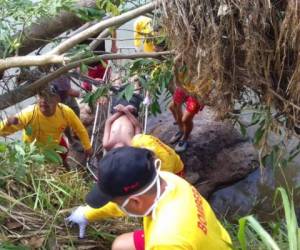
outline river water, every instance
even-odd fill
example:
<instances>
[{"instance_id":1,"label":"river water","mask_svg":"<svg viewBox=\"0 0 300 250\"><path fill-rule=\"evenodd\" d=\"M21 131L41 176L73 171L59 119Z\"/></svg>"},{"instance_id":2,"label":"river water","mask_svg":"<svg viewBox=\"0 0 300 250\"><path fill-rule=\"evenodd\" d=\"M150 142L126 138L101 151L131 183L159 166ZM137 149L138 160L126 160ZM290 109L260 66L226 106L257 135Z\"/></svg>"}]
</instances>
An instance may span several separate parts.
<instances>
[{"instance_id":1,"label":"river water","mask_svg":"<svg viewBox=\"0 0 300 250\"><path fill-rule=\"evenodd\" d=\"M234 220L249 214L255 214L263 221L267 221L274 218L275 210L274 197L276 188L280 187L284 187L289 193L293 195L294 202L299 219L300 217L300 154L286 167L280 167L274 168L271 166L267 166L256 170L247 176L247 177L232 185L217 191L210 197L210 202L215 210L221 217L225 216L228 220ZM299 139L292 137L287 143L288 150L290 150L299 143ZM247 129L247 134L249 138L253 138L257 127L254 126ZM276 138L272 136L268 140L275 142ZM249 117L245 119L250 120Z\"/></svg>"}]
</instances>

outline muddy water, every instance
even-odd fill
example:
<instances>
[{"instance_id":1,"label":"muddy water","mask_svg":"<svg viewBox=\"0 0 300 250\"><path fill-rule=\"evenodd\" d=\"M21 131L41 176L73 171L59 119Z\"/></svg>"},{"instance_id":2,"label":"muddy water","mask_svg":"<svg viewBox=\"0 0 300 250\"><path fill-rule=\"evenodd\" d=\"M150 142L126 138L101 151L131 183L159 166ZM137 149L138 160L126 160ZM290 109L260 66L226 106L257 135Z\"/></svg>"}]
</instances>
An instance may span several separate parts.
<instances>
[{"instance_id":1,"label":"muddy water","mask_svg":"<svg viewBox=\"0 0 300 250\"><path fill-rule=\"evenodd\" d=\"M242 180L228 187L216 191L210 198L210 202L213 207L220 217L225 217L229 220L232 221L249 214L255 214L262 221L267 221L275 217L275 208L278 208L280 199L277 199L276 205L274 202L275 191L277 187L283 187L287 189L291 195L293 192L294 202L298 218L300 218L300 162L299 157L296 161L285 168L272 169L272 167L267 167L263 169L257 169Z\"/></svg>"}]
</instances>

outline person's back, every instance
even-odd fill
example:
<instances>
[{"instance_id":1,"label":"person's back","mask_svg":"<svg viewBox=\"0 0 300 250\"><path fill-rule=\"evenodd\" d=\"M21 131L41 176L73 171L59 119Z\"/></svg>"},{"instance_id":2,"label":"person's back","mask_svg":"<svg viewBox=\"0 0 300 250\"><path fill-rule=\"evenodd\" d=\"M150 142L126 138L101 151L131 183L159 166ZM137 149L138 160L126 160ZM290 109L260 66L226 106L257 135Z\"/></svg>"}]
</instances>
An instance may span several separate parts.
<instances>
[{"instance_id":1,"label":"person's back","mask_svg":"<svg viewBox=\"0 0 300 250\"><path fill-rule=\"evenodd\" d=\"M166 172L161 172L160 174L167 184L166 190L159 201L151 216L144 217L145 249L195 249L220 250L231 249L231 240L229 235L217 219L213 211L207 201L200 195L196 189L183 179L173 174Z\"/></svg>"}]
</instances>

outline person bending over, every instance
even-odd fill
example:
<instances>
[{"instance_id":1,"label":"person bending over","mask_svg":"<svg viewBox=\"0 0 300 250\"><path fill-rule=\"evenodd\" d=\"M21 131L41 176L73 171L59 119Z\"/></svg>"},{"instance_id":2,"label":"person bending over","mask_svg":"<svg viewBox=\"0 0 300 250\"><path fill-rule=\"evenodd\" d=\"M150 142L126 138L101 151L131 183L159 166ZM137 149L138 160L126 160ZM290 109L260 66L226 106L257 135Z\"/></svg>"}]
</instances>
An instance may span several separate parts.
<instances>
[{"instance_id":1,"label":"person bending over","mask_svg":"<svg viewBox=\"0 0 300 250\"><path fill-rule=\"evenodd\" d=\"M204 105L200 103L196 98L187 94L185 90L181 87L176 87L176 88L173 94L173 98L169 108L175 120L175 121L179 128L179 131L171 138L170 143L174 143L178 142L175 147L175 152L181 152L185 151L188 147L188 140L193 128L193 120L195 115L204 108ZM186 80L187 72L177 70L175 69L175 85L182 85ZM186 106L186 110L182 113L182 107L185 102Z\"/></svg>"},{"instance_id":2,"label":"person bending over","mask_svg":"<svg viewBox=\"0 0 300 250\"><path fill-rule=\"evenodd\" d=\"M146 149L123 147L111 151L99 162L98 181L86 197L87 206L79 206L67 219L70 223L78 223L80 230L80 238L84 237L87 224L99 220L110 217L120 217L124 216L143 217L143 228L135 231L123 234L117 237L112 244L112 250L180 250L228 250L233 248L230 236L215 215L209 204L193 186L180 177L168 172L159 171L160 160L154 158L152 152Z\"/></svg>"},{"instance_id":3,"label":"person bending over","mask_svg":"<svg viewBox=\"0 0 300 250\"><path fill-rule=\"evenodd\" d=\"M38 93L38 97L37 104L29 106L17 114L8 118L0 123L0 136L6 136L23 129L23 141L28 142L33 142L35 139L38 144L46 146L50 144L63 146L67 148L68 147L63 137L63 132L67 127L71 127L80 140L87 155L91 155L92 149L88 134L84 126L71 108L59 102L60 99L54 86L51 85ZM61 154L64 165L67 166L66 160L67 154Z\"/></svg>"}]
</instances>

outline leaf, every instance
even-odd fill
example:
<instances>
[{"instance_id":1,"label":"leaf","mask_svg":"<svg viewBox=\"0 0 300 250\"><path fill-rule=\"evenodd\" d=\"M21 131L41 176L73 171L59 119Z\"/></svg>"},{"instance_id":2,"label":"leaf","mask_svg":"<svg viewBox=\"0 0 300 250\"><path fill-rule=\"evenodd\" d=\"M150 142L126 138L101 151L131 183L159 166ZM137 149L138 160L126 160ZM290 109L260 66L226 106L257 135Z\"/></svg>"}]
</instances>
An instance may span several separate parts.
<instances>
[{"instance_id":1,"label":"leaf","mask_svg":"<svg viewBox=\"0 0 300 250\"><path fill-rule=\"evenodd\" d=\"M20 145L16 144L15 147L16 152L21 155L24 156L25 156L25 151L24 150Z\"/></svg>"},{"instance_id":2,"label":"leaf","mask_svg":"<svg viewBox=\"0 0 300 250\"><path fill-rule=\"evenodd\" d=\"M157 100L156 100L151 104L150 109L151 107L151 112L153 115L157 115L158 113L162 113L161 112L160 106Z\"/></svg>"},{"instance_id":3,"label":"leaf","mask_svg":"<svg viewBox=\"0 0 300 250\"><path fill-rule=\"evenodd\" d=\"M62 160L59 154L52 150L46 149L44 152L44 153L46 160L47 160L53 163L61 164L62 162Z\"/></svg>"},{"instance_id":4,"label":"leaf","mask_svg":"<svg viewBox=\"0 0 300 250\"><path fill-rule=\"evenodd\" d=\"M238 120L238 122L240 126L240 130L243 137L246 137L247 133L246 127L240 122Z\"/></svg>"},{"instance_id":5,"label":"leaf","mask_svg":"<svg viewBox=\"0 0 300 250\"><path fill-rule=\"evenodd\" d=\"M44 163L45 159L45 156L44 155L40 155L36 154L37 155L33 155L31 156L32 160L38 163Z\"/></svg>"},{"instance_id":6,"label":"leaf","mask_svg":"<svg viewBox=\"0 0 300 250\"><path fill-rule=\"evenodd\" d=\"M134 93L134 85L132 84L128 84L128 86L126 87L124 91L125 98L127 101L131 101L130 100L132 97Z\"/></svg>"},{"instance_id":7,"label":"leaf","mask_svg":"<svg viewBox=\"0 0 300 250\"><path fill-rule=\"evenodd\" d=\"M32 128L32 126L30 125L26 127L25 130L26 135L31 136L33 131Z\"/></svg>"},{"instance_id":8,"label":"leaf","mask_svg":"<svg viewBox=\"0 0 300 250\"><path fill-rule=\"evenodd\" d=\"M88 71L88 66L85 64L81 63L80 65L80 69L81 73L87 73Z\"/></svg>"},{"instance_id":9,"label":"leaf","mask_svg":"<svg viewBox=\"0 0 300 250\"><path fill-rule=\"evenodd\" d=\"M250 227L256 232L261 239L265 246L274 250L280 250L279 246L277 244L270 235L260 224L252 215L241 218L239 221L239 225L238 238L240 242L242 250L247 250L246 241L245 231L246 227L246 222L248 222Z\"/></svg>"},{"instance_id":10,"label":"leaf","mask_svg":"<svg viewBox=\"0 0 300 250\"><path fill-rule=\"evenodd\" d=\"M258 129L255 133L254 137L254 141L253 143L257 145L258 145L262 138L265 132L264 128L263 127L264 126L259 127Z\"/></svg>"},{"instance_id":11,"label":"leaf","mask_svg":"<svg viewBox=\"0 0 300 250\"><path fill-rule=\"evenodd\" d=\"M276 189L276 191L274 201L277 197L279 193L281 196L284 208L285 217L288 236L289 249L292 250L298 250L298 228L297 219L295 211L294 204L289 198L287 193L286 190L281 187L280 187Z\"/></svg>"},{"instance_id":12,"label":"leaf","mask_svg":"<svg viewBox=\"0 0 300 250\"><path fill-rule=\"evenodd\" d=\"M6 144L0 142L0 153L4 153L7 149L7 148Z\"/></svg>"}]
</instances>

